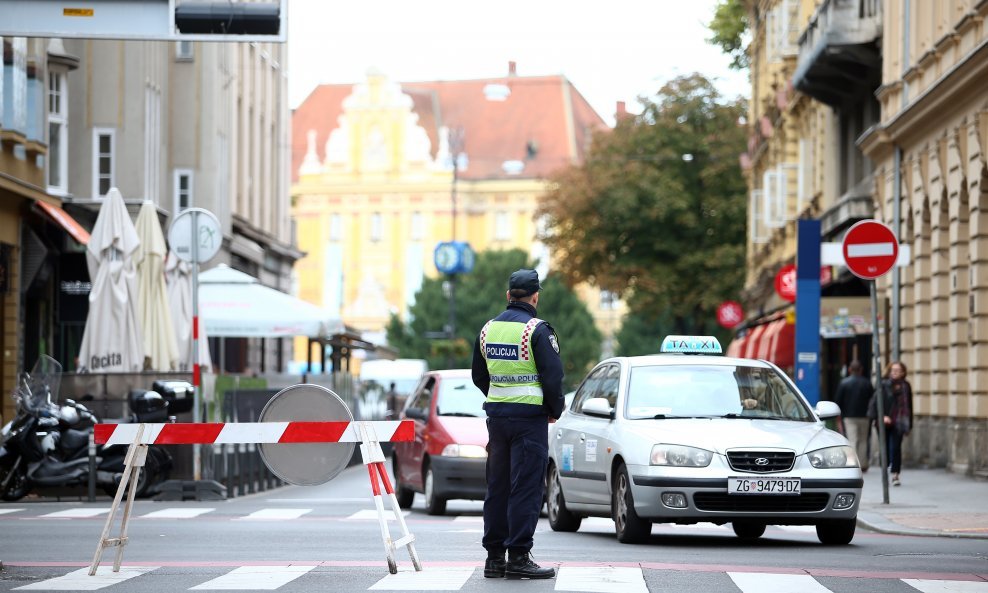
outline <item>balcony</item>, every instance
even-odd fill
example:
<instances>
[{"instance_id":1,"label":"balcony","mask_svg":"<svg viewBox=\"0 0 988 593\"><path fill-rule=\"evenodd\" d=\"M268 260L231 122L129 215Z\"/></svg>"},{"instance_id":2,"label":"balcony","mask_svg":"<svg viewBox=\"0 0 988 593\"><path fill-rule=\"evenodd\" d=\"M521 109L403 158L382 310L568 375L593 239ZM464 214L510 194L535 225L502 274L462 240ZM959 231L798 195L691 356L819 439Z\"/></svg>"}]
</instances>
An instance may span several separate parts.
<instances>
[{"instance_id":1,"label":"balcony","mask_svg":"<svg viewBox=\"0 0 988 593\"><path fill-rule=\"evenodd\" d=\"M841 197L835 204L820 215L821 227L821 236L829 240L839 240L843 230L860 220L873 218L875 213L875 206L872 192L874 185L874 177L872 173L863 179Z\"/></svg>"},{"instance_id":2,"label":"balcony","mask_svg":"<svg viewBox=\"0 0 988 593\"><path fill-rule=\"evenodd\" d=\"M882 34L882 0L824 0L817 9L799 40L799 54L793 82L796 89L822 102L835 107L859 100L864 95L872 92L880 85L882 60L879 47Z\"/></svg>"}]
</instances>

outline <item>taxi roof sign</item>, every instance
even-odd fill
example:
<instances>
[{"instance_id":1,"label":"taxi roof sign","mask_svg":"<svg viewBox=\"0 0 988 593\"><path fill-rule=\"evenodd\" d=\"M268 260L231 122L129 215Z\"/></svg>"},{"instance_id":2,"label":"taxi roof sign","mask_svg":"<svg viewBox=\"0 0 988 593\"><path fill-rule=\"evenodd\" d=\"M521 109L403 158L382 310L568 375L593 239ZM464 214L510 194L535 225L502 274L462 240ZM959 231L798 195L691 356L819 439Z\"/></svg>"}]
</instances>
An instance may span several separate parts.
<instances>
[{"instance_id":1,"label":"taxi roof sign","mask_svg":"<svg viewBox=\"0 0 988 593\"><path fill-rule=\"evenodd\" d=\"M665 337L661 345L660 353L706 354L723 354L722 346L714 336L691 336L671 335Z\"/></svg>"}]
</instances>

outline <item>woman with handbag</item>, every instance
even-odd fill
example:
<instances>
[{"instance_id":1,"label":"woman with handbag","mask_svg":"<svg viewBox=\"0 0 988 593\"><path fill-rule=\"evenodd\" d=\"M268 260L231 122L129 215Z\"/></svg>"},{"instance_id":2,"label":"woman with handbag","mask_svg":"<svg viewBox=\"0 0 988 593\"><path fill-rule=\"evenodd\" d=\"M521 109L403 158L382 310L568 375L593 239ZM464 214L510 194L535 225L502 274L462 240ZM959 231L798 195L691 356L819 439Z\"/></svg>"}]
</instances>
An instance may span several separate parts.
<instances>
[{"instance_id":1,"label":"woman with handbag","mask_svg":"<svg viewBox=\"0 0 988 593\"><path fill-rule=\"evenodd\" d=\"M902 457L902 442L904 437L908 435L911 430L913 422L913 406L911 386L906 379L907 369L904 363L900 361L892 361L886 367L884 377L881 383L881 391L883 398L883 421L886 433L888 454L893 486L899 486L901 482L900 477ZM877 417L873 399L868 415L873 418Z\"/></svg>"}]
</instances>

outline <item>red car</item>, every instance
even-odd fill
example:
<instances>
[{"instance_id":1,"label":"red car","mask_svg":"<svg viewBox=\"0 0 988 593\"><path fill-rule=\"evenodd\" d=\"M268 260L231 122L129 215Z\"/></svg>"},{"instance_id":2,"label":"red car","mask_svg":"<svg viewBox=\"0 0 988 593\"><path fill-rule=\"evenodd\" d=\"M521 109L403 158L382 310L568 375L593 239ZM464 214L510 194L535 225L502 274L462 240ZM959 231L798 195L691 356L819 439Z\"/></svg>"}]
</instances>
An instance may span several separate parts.
<instances>
[{"instance_id":1,"label":"red car","mask_svg":"<svg viewBox=\"0 0 988 593\"><path fill-rule=\"evenodd\" d=\"M401 418L413 420L415 425L415 441L394 443L393 456L393 468L396 481L395 491L401 508L411 508L416 491L424 494L426 512L431 515L444 515L447 501L451 499L483 500L486 493L486 466L488 434L486 424L486 414L482 407L486 396L472 383L470 369L430 371L424 374L417 388L407 400Z\"/></svg>"}]
</instances>

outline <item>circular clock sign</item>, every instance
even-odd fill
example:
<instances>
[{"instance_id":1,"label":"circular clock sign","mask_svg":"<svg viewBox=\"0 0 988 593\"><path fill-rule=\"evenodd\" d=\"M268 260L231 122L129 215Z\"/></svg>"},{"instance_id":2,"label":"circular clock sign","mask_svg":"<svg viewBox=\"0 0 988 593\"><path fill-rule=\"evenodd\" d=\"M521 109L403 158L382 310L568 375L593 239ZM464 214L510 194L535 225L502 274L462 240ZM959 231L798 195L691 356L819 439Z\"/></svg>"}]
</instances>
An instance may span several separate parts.
<instances>
[{"instance_id":1,"label":"circular clock sign","mask_svg":"<svg viewBox=\"0 0 988 593\"><path fill-rule=\"evenodd\" d=\"M448 274L469 273L473 268L475 261L475 255L473 251L466 242L453 241L451 242L442 242L437 245L434 252L434 262L438 271L444 274Z\"/></svg>"}]
</instances>

